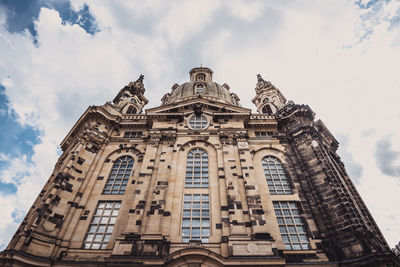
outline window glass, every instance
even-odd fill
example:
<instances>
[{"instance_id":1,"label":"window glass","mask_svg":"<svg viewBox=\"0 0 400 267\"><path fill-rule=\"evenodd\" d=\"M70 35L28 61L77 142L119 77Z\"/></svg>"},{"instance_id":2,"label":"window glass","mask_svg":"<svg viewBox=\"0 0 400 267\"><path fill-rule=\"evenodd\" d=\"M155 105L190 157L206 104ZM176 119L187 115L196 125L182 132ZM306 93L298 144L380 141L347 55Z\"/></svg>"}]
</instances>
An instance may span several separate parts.
<instances>
[{"instance_id":1,"label":"window glass","mask_svg":"<svg viewBox=\"0 0 400 267\"><path fill-rule=\"evenodd\" d=\"M306 233L305 232L305 228L300 216L300 213L297 207L296 202L279 201L273 203L281 235L284 242L286 250L305 250L309 249L309 241ZM281 216L285 213L285 217ZM291 216L286 216L289 214Z\"/></svg>"},{"instance_id":2,"label":"window glass","mask_svg":"<svg viewBox=\"0 0 400 267\"><path fill-rule=\"evenodd\" d=\"M209 208L208 210L209 194L184 194L185 203L187 204L183 211L182 222L182 242L185 243L189 242L191 240L200 240L204 243L208 243L210 232L209 225L210 227ZM204 206L204 203L207 203L207 209L203 207L200 213L199 206Z\"/></svg>"},{"instance_id":3,"label":"window glass","mask_svg":"<svg viewBox=\"0 0 400 267\"><path fill-rule=\"evenodd\" d=\"M199 148L196 148L188 152L186 172L185 185L186 188L194 187L198 187L207 188L208 186L208 154L203 150ZM196 208L200 208L200 194L192 196L195 202L196 200Z\"/></svg>"},{"instance_id":4,"label":"window glass","mask_svg":"<svg viewBox=\"0 0 400 267\"><path fill-rule=\"evenodd\" d=\"M203 115L202 114L200 115L195 115L189 118L189 123L188 123L191 129L196 130L201 130L206 128L208 124L208 122L207 118Z\"/></svg>"},{"instance_id":5,"label":"window glass","mask_svg":"<svg viewBox=\"0 0 400 267\"><path fill-rule=\"evenodd\" d=\"M115 223L116 217L112 220L110 220L110 215L113 214L117 215L119 211L120 206L120 202L112 201L100 201L94 213L101 216L93 216L92 220L87 232L83 245L83 249L106 249L107 243L110 239L113 228Z\"/></svg>"},{"instance_id":6,"label":"window glass","mask_svg":"<svg viewBox=\"0 0 400 267\"><path fill-rule=\"evenodd\" d=\"M291 189L282 164L278 159L272 156L267 156L263 158L262 163L268 187L271 195L274 194L293 194Z\"/></svg>"},{"instance_id":7,"label":"window glass","mask_svg":"<svg viewBox=\"0 0 400 267\"><path fill-rule=\"evenodd\" d=\"M133 162L133 158L129 156L123 156L118 158L114 163L108 179L105 186L103 190L103 194L124 194L130 176L132 171Z\"/></svg>"}]
</instances>

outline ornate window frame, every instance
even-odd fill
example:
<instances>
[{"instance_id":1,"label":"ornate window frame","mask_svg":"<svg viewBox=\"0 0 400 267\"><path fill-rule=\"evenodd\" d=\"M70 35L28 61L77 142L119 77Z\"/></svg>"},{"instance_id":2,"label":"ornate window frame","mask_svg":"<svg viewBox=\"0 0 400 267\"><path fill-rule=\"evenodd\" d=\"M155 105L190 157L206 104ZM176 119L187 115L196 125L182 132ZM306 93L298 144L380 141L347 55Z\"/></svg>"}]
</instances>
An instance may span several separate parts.
<instances>
[{"instance_id":1,"label":"ornate window frame","mask_svg":"<svg viewBox=\"0 0 400 267\"><path fill-rule=\"evenodd\" d=\"M129 179L132 175L134 169L133 168L135 161L133 157L129 155L122 155L114 161L103 189L102 194L107 195L121 195L125 194Z\"/></svg>"},{"instance_id":2,"label":"ornate window frame","mask_svg":"<svg viewBox=\"0 0 400 267\"><path fill-rule=\"evenodd\" d=\"M293 190L291 185L286 171L281 161L276 157L272 155L267 155L262 158L261 162L269 191L271 195L289 195L293 194Z\"/></svg>"},{"instance_id":3,"label":"ornate window frame","mask_svg":"<svg viewBox=\"0 0 400 267\"><path fill-rule=\"evenodd\" d=\"M210 123L208 116L206 116L202 113L203 114L194 114L190 115L187 119L187 126L192 130L203 130L207 129ZM201 128L197 128L198 125L204 126ZM199 119L200 117L200 120L194 120L192 119L195 118Z\"/></svg>"}]
</instances>

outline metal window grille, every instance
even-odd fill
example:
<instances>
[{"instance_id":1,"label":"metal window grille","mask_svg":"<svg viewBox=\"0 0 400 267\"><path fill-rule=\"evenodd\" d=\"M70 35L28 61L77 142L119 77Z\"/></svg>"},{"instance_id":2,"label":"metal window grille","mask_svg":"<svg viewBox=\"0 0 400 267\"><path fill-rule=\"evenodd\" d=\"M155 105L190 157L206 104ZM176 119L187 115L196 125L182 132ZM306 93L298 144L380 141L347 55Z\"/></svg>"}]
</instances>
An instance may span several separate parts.
<instances>
[{"instance_id":1,"label":"metal window grille","mask_svg":"<svg viewBox=\"0 0 400 267\"><path fill-rule=\"evenodd\" d=\"M186 188L195 187L208 188L209 184L208 175L209 177L208 170L208 154L204 150L199 148L196 148L188 152L187 161L186 171L185 186Z\"/></svg>"},{"instance_id":2,"label":"metal window grille","mask_svg":"<svg viewBox=\"0 0 400 267\"><path fill-rule=\"evenodd\" d=\"M134 132L128 131L124 133L124 138L141 138L142 134L142 132Z\"/></svg>"},{"instance_id":3,"label":"metal window grille","mask_svg":"<svg viewBox=\"0 0 400 267\"><path fill-rule=\"evenodd\" d=\"M113 230L119 211L122 202L116 201L100 201L97 207L84 240L83 247L85 249L106 249L107 244L110 240Z\"/></svg>"},{"instance_id":4,"label":"metal window grille","mask_svg":"<svg viewBox=\"0 0 400 267\"><path fill-rule=\"evenodd\" d=\"M129 156L122 156L115 161L103 191L103 194L124 194L126 187L128 183L128 180L131 174L134 162L133 158Z\"/></svg>"},{"instance_id":5,"label":"metal window grille","mask_svg":"<svg viewBox=\"0 0 400 267\"><path fill-rule=\"evenodd\" d=\"M201 240L202 243L208 243L210 234L210 227L209 194L185 194L184 197L183 211L182 222L182 242L187 243L191 240Z\"/></svg>"},{"instance_id":6,"label":"metal window grille","mask_svg":"<svg viewBox=\"0 0 400 267\"><path fill-rule=\"evenodd\" d=\"M200 130L206 128L206 127L208 123L207 118L203 115L195 115L190 118L189 123L190 127L195 130Z\"/></svg>"},{"instance_id":7,"label":"metal window grille","mask_svg":"<svg viewBox=\"0 0 400 267\"><path fill-rule=\"evenodd\" d=\"M284 242L286 250L307 250L310 248L309 241L302 218L300 216L299 210L296 202L279 201L277 202L273 202L273 204L281 235Z\"/></svg>"},{"instance_id":8,"label":"metal window grille","mask_svg":"<svg viewBox=\"0 0 400 267\"><path fill-rule=\"evenodd\" d=\"M288 180L286 176L286 173L281 162L276 158L271 156L267 156L263 158L262 163L264 171L270 194L293 194Z\"/></svg>"}]
</instances>

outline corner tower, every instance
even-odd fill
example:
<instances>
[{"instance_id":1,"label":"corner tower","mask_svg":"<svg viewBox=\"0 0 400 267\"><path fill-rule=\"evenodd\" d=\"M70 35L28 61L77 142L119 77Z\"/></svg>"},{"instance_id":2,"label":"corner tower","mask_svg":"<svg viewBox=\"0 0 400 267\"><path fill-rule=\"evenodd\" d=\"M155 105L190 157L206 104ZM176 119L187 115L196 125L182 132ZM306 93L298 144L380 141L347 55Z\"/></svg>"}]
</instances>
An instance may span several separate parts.
<instances>
[{"instance_id":1,"label":"corner tower","mask_svg":"<svg viewBox=\"0 0 400 267\"><path fill-rule=\"evenodd\" d=\"M188 82L173 85L171 91L163 96L162 105L142 111L148 101L144 96L143 76L123 88L113 101L100 106L90 106L76 123L61 143L62 153L51 175L7 247L0 255L1 266L187 266L340 266L400 266L399 261L393 254L349 177L336 151L339 144L322 122L314 119L314 113L310 107L287 101L276 87L258 76L256 96L253 100L259 112L251 114L251 109L241 107L238 98L227 84L221 85L213 81L212 70L203 67L190 70Z\"/></svg>"},{"instance_id":2,"label":"corner tower","mask_svg":"<svg viewBox=\"0 0 400 267\"><path fill-rule=\"evenodd\" d=\"M144 77L145 76L141 75L135 82L131 82L126 86L122 89L119 92L113 101L114 104L122 114L138 114L142 113L143 107L149 102L144 96L145 89L143 82Z\"/></svg>"},{"instance_id":3,"label":"corner tower","mask_svg":"<svg viewBox=\"0 0 400 267\"><path fill-rule=\"evenodd\" d=\"M252 101L256 106L258 112L268 114L274 114L284 106L286 102L286 99L280 91L270 82L263 79L259 73L257 76L257 84L255 89L256 91L256 95Z\"/></svg>"}]
</instances>

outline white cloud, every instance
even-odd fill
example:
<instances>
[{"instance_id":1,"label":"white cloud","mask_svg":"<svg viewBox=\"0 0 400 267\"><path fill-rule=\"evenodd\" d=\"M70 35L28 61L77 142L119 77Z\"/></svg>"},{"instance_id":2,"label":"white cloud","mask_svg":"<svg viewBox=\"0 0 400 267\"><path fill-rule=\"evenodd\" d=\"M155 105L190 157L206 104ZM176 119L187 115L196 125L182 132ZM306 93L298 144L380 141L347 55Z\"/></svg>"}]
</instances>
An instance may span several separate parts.
<instances>
[{"instance_id":1,"label":"white cloud","mask_svg":"<svg viewBox=\"0 0 400 267\"><path fill-rule=\"evenodd\" d=\"M252 1L238 0L236 1L231 1L227 2L229 9L232 13L233 14L238 17L245 20L251 21L255 19L262 14L262 12L265 6L259 1Z\"/></svg>"},{"instance_id":2,"label":"white cloud","mask_svg":"<svg viewBox=\"0 0 400 267\"><path fill-rule=\"evenodd\" d=\"M29 163L26 158L10 159L4 154L0 154L0 159L9 159L10 167L3 171L2 181L12 181L16 173L20 173L16 195L0 195L2 213L6 218L0 222L0 246L7 243L17 225L11 215L13 211L20 215L27 210L49 176L57 158L57 146L88 105L98 105L112 99L118 90L141 73L145 74L146 97L150 99L149 107L158 105L161 97L173 83L188 79L182 73L188 71L186 63L193 67L202 63L213 68L216 82L227 82L242 100L242 106L253 107L250 101L255 93L256 74L260 73L278 87L286 97L298 103L308 103L333 133L347 136L346 156L363 167L358 189L391 246L400 241L400 230L395 223L400 217L397 206L400 199L400 177L390 177L380 173L374 155L376 142L391 133L393 149L399 151L400 114L397 103L400 98L400 84L397 67L400 57L400 44L398 30L389 28L390 19L398 8L391 2L378 17L362 22L359 17L362 12L351 2L332 1L328 4L316 1L237 2L151 2L122 1L118 3L105 1L87 1L90 10L94 15L101 31L92 36L77 25L62 24L57 12L43 7L36 25L39 46L34 46L28 32L10 35L0 21L0 81L6 88L6 93L22 124L29 124L41 130L41 143L34 146L34 155ZM373 34L358 44L357 40L366 27L373 28ZM73 7L78 10L86 1L74 1Z\"/></svg>"}]
</instances>

